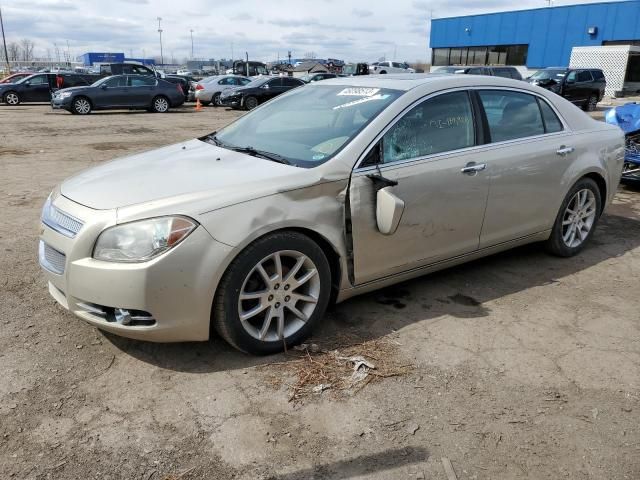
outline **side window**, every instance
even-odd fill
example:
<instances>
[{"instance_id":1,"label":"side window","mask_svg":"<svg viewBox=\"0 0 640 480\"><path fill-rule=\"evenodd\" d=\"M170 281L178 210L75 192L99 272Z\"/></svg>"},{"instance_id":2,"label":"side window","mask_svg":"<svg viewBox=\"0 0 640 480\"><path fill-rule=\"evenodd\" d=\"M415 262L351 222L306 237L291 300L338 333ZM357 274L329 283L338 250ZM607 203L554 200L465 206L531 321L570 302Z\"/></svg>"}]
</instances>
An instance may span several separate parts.
<instances>
[{"instance_id":1,"label":"side window","mask_svg":"<svg viewBox=\"0 0 640 480\"><path fill-rule=\"evenodd\" d=\"M282 83L281 79L279 77L278 79L274 79L267 82L267 86L268 84L270 88L276 88L281 87Z\"/></svg>"},{"instance_id":2,"label":"side window","mask_svg":"<svg viewBox=\"0 0 640 480\"><path fill-rule=\"evenodd\" d=\"M108 87L122 87L126 86L126 77L122 76L117 76L105 81L106 82L104 84Z\"/></svg>"},{"instance_id":3,"label":"side window","mask_svg":"<svg viewBox=\"0 0 640 480\"><path fill-rule=\"evenodd\" d=\"M509 91L488 90L478 92L487 118L492 142L497 142L545 134L541 113L535 96L523 93Z\"/></svg>"},{"instance_id":4,"label":"side window","mask_svg":"<svg viewBox=\"0 0 640 480\"><path fill-rule=\"evenodd\" d=\"M246 78L243 78L238 80L240 85L246 85L251 82L251 80Z\"/></svg>"},{"instance_id":5,"label":"side window","mask_svg":"<svg viewBox=\"0 0 640 480\"><path fill-rule=\"evenodd\" d=\"M593 79L590 72L585 70L586 71L582 71L578 72L577 77L577 82L588 82L593 80Z\"/></svg>"},{"instance_id":6,"label":"side window","mask_svg":"<svg viewBox=\"0 0 640 480\"><path fill-rule=\"evenodd\" d=\"M593 78L597 81L605 80L604 79L604 75L602 71L598 70L593 70L591 71Z\"/></svg>"},{"instance_id":7,"label":"side window","mask_svg":"<svg viewBox=\"0 0 640 480\"><path fill-rule=\"evenodd\" d=\"M126 64L122 66L122 73L127 74L132 74L134 73L133 69L131 65Z\"/></svg>"},{"instance_id":8,"label":"side window","mask_svg":"<svg viewBox=\"0 0 640 480\"><path fill-rule=\"evenodd\" d=\"M47 84L47 77L43 75L39 75L32 78L28 80L29 84L32 85L40 85Z\"/></svg>"},{"instance_id":9,"label":"side window","mask_svg":"<svg viewBox=\"0 0 640 480\"><path fill-rule=\"evenodd\" d=\"M576 71L572 71L567 75L566 80L568 83L576 81L577 73Z\"/></svg>"},{"instance_id":10,"label":"side window","mask_svg":"<svg viewBox=\"0 0 640 480\"><path fill-rule=\"evenodd\" d=\"M455 92L441 95L425 101L415 107L402 117L383 137L383 163L390 163L437 153L451 151L475 145L474 123L472 111L467 92Z\"/></svg>"},{"instance_id":11,"label":"side window","mask_svg":"<svg viewBox=\"0 0 640 480\"><path fill-rule=\"evenodd\" d=\"M135 87L147 86L151 86L155 85L155 79L151 78L147 76L131 76L130 78L129 76L130 86Z\"/></svg>"},{"instance_id":12,"label":"side window","mask_svg":"<svg viewBox=\"0 0 640 480\"><path fill-rule=\"evenodd\" d=\"M564 130L561 122L555 113L548 104L547 102L541 99L537 99L539 104L543 119L546 133L553 133L558 132Z\"/></svg>"},{"instance_id":13,"label":"side window","mask_svg":"<svg viewBox=\"0 0 640 480\"><path fill-rule=\"evenodd\" d=\"M512 76L510 70L505 68L494 68L493 70L495 76L507 78L512 78Z\"/></svg>"},{"instance_id":14,"label":"side window","mask_svg":"<svg viewBox=\"0 0 640 480\"><path fill-rule=\"evenodd\" d=\"M392 65L394 68L403 68L403 67L400 63L396 62L393 62Z\"/></svg>"},{"instance_id":15,"label":"side window","mask_svg":"<svg viewBox=\"0 0 640 480\"><path fill-rule=\"evenodd\" d=\"M286 87L296 87L300 85L301 85L301 81L297 79L291 78L285 78L287 77L283 78L283 85Z\"/></svg>"}]
</instances>

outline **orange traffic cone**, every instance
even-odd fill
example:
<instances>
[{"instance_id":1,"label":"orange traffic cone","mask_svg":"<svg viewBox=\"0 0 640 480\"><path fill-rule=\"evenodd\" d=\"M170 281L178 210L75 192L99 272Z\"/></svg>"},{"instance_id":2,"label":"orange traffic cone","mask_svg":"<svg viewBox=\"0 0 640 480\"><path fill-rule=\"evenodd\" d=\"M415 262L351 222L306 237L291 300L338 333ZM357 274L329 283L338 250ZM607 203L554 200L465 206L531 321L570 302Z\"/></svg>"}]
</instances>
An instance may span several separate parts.
<instances>
[{"instance_id":1,"label":"orange traffic cone","mask_svg":"<svg viewBox=\"0 0 640 480\"><path fill-rule=\"evenodd\" d=\"M195 109L197 111L201 111L203 108L202 104L200 102L199 97L196 102Z\"/></svg>"}]
</instances>

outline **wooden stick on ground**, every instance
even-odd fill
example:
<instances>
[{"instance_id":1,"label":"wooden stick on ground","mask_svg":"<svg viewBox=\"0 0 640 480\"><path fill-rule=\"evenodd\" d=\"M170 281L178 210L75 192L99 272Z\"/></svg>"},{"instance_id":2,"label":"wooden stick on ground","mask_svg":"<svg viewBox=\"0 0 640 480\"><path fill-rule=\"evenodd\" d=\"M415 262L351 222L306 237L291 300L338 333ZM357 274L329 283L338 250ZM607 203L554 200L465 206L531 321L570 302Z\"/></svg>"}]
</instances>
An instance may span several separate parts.
<instances>
[{"instance_id":1,"label":"wooden stick on ground","mask_svg":"<svg viewBox=\"0 0 640 480\"><path fill-rule=\"evenodd\" d=\"M442 462L445 472L447 476L448 480L458 480L458 478L454 470L451 462L448 458L444 457L441 458Z\"/></svg>"}]
</instances>

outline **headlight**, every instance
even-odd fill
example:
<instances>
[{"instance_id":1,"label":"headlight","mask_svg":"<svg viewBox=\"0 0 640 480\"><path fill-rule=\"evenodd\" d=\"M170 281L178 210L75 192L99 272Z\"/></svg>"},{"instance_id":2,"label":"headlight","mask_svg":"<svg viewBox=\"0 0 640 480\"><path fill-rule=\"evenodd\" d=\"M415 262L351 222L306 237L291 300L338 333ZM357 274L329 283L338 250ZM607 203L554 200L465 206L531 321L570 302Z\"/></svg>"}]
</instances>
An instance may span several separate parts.
<instances>
[{"instance_id":1,"label":"headlight","mask_svg":"<svg viewBox=\"0 0 640 480\"><path fill-rule=\"evenodd\" d=\"M115 226L103 231L98 238L93 253L93 258L100 260L116 262L140 262L149 260L169 250L177 245L189 235L199 225L194 221L185 217L160 217L151 219L133 222Z\"/></svg>"},{"instance_id":2,"label":"headlight","mask_svg":"<svg viewBox=\"0 0 640 480\"><path fill-rule=\"evenodd\" d=\"M66 98L71 96L72 94L72 92L59 92L58 94L59 98Z\"/></svg>"}]
</instances>

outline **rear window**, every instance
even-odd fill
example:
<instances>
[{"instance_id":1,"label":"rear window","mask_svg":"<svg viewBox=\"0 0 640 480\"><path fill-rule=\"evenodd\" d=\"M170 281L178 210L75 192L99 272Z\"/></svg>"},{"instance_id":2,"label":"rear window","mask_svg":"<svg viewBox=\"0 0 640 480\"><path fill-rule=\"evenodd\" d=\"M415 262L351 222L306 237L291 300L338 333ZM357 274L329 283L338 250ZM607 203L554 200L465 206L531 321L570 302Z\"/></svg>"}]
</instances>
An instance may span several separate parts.
<instances>
[{"instance_id":1,"label":"rear window","mask_svg":"<svg viewBox=\"0 0 640 480\"><path fill-rule=\"evenodd\" d=\"M588 71L579 71L576 76L576 81L579 82L585 82L592 81L593 79L590 72Z\"/></svg>"}]
</instances>

